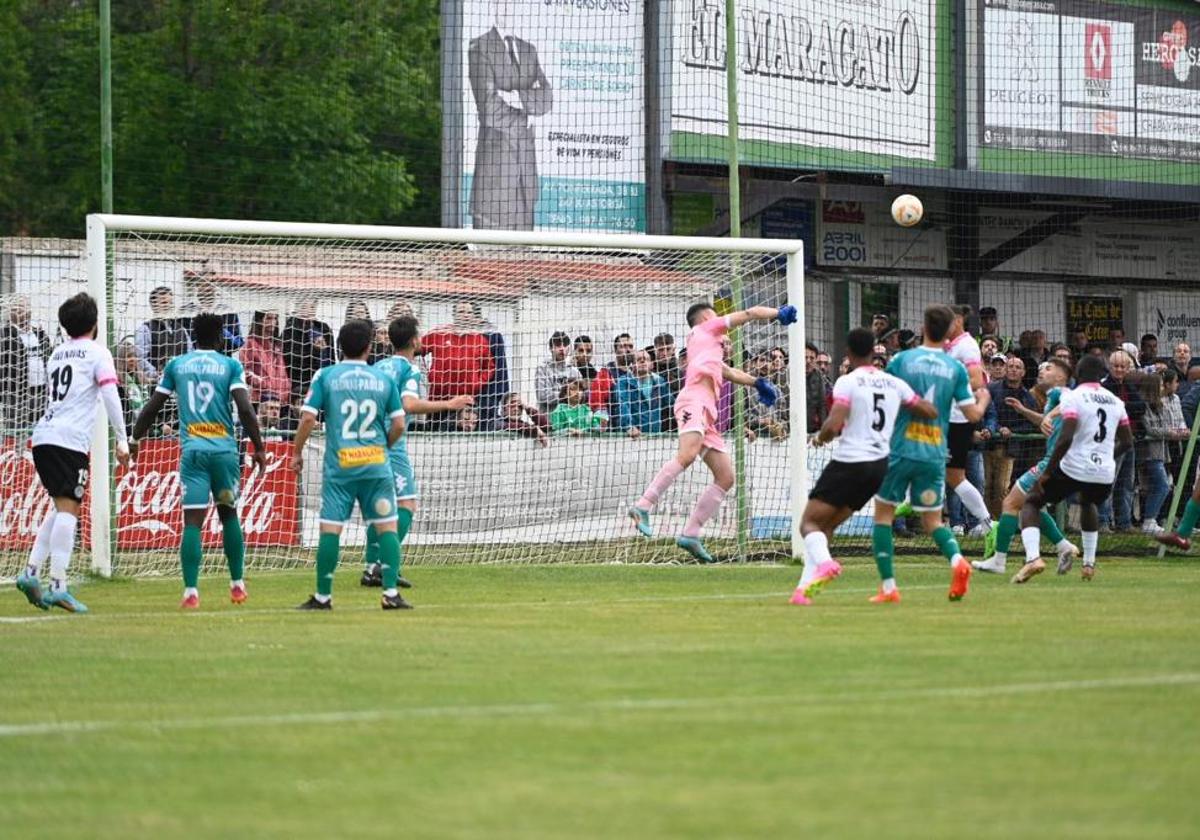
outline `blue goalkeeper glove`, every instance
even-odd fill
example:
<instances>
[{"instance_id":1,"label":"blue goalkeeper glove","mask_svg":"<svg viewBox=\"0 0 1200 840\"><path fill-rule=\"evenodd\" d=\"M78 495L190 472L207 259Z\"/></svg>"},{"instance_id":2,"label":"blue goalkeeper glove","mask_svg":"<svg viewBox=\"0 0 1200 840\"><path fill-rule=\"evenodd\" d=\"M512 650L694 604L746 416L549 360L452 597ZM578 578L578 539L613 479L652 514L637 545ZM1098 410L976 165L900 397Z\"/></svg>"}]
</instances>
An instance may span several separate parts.
<instances>
[{"instance_id":1,"label":"blue goalkeeper glove","mask_svg":"<svg viewBox=\"0 0 1200 840\"><path fill-rule=\"evenodd\" d=\"M755 380L755 385L757 392L759 401L767 407L772 407L778 399L779 395L778 389L767 379L763 377L760 377Z\"/></svg>"},{"instance_id":2,"label":"blue goalkeeper glove","mask_svg":"<svg viewBox=\"0 0 1200 840\"><path fill-rule=\"evenodd\" d=\"M795 323L797 319L797 311L794 305L786 304L778 309L777 319L779 323L785 326Z\"/></svg>"}]
</instances>

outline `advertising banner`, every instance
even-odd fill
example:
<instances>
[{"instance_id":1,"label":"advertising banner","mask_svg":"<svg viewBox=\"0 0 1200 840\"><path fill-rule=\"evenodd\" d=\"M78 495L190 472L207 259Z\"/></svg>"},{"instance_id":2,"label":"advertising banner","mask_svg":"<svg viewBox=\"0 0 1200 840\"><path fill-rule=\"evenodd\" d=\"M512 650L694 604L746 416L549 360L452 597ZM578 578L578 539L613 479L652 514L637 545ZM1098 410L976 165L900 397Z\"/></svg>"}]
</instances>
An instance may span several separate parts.
<instances>
[{"instance_id":1,"label":"advertising banner","mask_svg":"<svg viewBox=\"0 0 1200 840\"><path fill-rule=\"evenodd\" d=\"M1123 329L1123 300L1119 297L1069 294L1067 300L1067 335L1072 335L1078 331L1084 331L1090 343L1109 343L1112 329Z\"/></svg>"},{"instance_id":2,"label":"advertising banner","mask_svg":"<svg viewBox=\"0 0 1200 840\"><path fill-rule=\"evenodd\" d=\"M937 150L937 89L936 0L880 0L868 3L839 0L738 0L739 132L743 141L761 141L771 146L755 157L787 166L829 158L812 153L811 148L900 157L910 161L935 161ZM724 1L720 0L684 0L672 4L672 56L670 104L673 157L689 157L686 135L723 139L727 132Z\"/></svg>"},{"instance_id":3,"label":"advertising banner","mask_svg":"<svg viewBox=\"0 0 1200 840\"><path fill-rule=\"evenodd\" d=\"M815 262L822 266L943 270L947 268L945 230L941 227L922 227L904 228L894 222L885 203L824 201L821 205L815 252Z\"/></svg>"},{"instance_id":4,"label":"advertising banner","mask_svg":"<svg viewBox=\"0 0 1200 840\"><path fill-rule=\"evenodd\" d=\"M117 547L122 550L178 548L183 530L182 495L179 472L180 446L176 439L150 439L142 443L136 464L128 471L118 467L115 480L117 512ZM297 546L299 542L297 477L287 467L291 444L283 442L267 442L267 469L260 475L247 466L243 468L239 513L247 546ZM210 507L202 532L204 545L217 546L221 545L221 526L214 507Z\"/></svg>"},{"instance_id":5,"label":"advertising banner","mask_svg":"<svg viewBox=\"0 0 1200 840\"><path fill-rule=\"evenodd\" d=\"M53 501L47 494L37 476L32 459L32 453L25 439L4 438L0 443L0 551L27 550L32 546L38 530L44 518L53 508ZM90 546L90 505L85 498L77 532L85 547Z\"/></svg>"},{"instance_id":6,"label":"advertising banner","mask_svg":"<svg viewBox=\"0 0 1200 840\"><path fill-rule=\"evenodd\" d=\"M983 148L1200 162L1200 10L1190 15L1171 10L1076 0L980 0L978 43L982 66L979 88L979 146ZM1107 170L1100 169L1092 177L1108 177Z\"/></svg>"},{"instance_id":7,"label":"advertising banner","mask_svg":"<svg viewBox=\"0 0 1200 840\"><path fill-rule=\"evenodd\" d=\"M587 2L508 0L462 0L462 104L455 108L448 102L444 119L462 132L461 208L463 226L483 229L636 232L645 231L645 173L643 5L632 0L591 0Z\"/></svg>"},{"instance_id":8,"label":"advertising banner","mask_svg":"<svg viewBox=\"0 0 1200 840\"><path fill-rule=\"evenodd\" d=\"M1168 289L1161 289L1137 293L1138 319L1136 335L1151 333L1159 338L1159 355L1169 356L1174 346L1181 342L1187 343L1193 349L1193 355L1200 355L1200 293Z\"/></svg>"}]
</instances>

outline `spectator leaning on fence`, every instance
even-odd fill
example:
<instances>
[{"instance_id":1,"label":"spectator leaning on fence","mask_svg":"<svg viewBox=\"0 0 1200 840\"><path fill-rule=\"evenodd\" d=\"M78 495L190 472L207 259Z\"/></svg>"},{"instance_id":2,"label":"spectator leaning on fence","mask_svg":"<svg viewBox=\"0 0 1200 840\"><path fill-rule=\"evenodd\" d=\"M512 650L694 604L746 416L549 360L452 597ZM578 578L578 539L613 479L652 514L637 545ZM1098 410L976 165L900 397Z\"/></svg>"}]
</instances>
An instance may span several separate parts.
<instances>
[{"instance_id":1,"label":"spectator leaning on fence","mask_svg":"<svg viewBox=\"0 0 1200 840\"><path fill-rule=\"evenodd\" d=\"M0 396L3 400L7 425L16 430L30 430L46 409L47 397L47 379L46 364L51 350L50 341L44 330L31 322L31 309L29 299L24 295L16 295L9 302L7 322L0 329Z\"/></svg>"},{"instance_id":2,"label":"spectator leaning on fence","mask_svg":"<svg viewBox=\"0 0 1200 840\"><path fill-rule=\"evenodd\" d=\"M649 351L642 350L636 352L632 369L618 378L616 388L617 392L618 418L615 428L624 431L629 437L636 438L643 434L654 434L662 431L662 415L664 406L670 402L669 390L665 379L653 371L654 361Z\"/></svg>"},{"instance_id":3,"label":"spectator leaning on fence","mask_svg":"<svg viewBox=\"0 0 1200 840\"><path fill-rule=\"evenodd\" d=\"M281 342L278 337L278 313L259 310L254 312L250 333L241 351L240 359L244 369L252 403L258 405L265 391L277 396L291 393L291 384L288 375Z\"/></svg>"},{"instance_id":4,"label":"spectator leaning on fence","mask_svg":"<svg viewBox=\"0 0 1200 840\"><path fill-rule=\"evenodd\" d=\"M677 430L673 410L673 404L683 384L683 373L677 356L674 337L667 333L661 333L654 338L653 348L655 371L666 381L670 396L664 408L662 431L671 432Z\"/></svg>"},{"instance_id":5,"label":"spectator leaning on fence","mask_svg":"<svg viewBox=\"0 0 1200 840\"><path fill-rule=\"evenodd\" d=\"M573 357L574 365L579 372L585 387L590 388L591 383L596 379L598 372L592 362L593 346L592 339L588 336L582 335L576 337L574 341L574 353Z\"/></svg>"},{"instance_id":6,"label":"spectator leaning on fence","mask_svg":"<svg viewBox=\"0 0 1200 840\"><path fill-rule=\"evenodd\" d=\"M550 415L551 428L554 433L565 432L578 436L591 431L598 431L602 425L599 418L592 412L585 401L586 393L584 382L580 380L573 380L563 385L560 395L560 400Z\"/></svg>"},{"instance_id":7,"label":"spectator leaning on fence","mask_svg":"<svg viewBox=\"0 0 1200 840\"><path fill-rule=\"evenodd\" d=\"M560 401L563 387L566 383L580 379L580 372L568 358L571 345L570 335L562 331L556 331L551 336L548 343L549 349L549 358L538 366L535 377L535 383L539 410L545 414L551 414Z\"/></svg>"},{"instance_id":8,"label":"spectator leaning on fence","mask_svg":"<svg viewBox=\"0 0 1200 840\"><path fill-rule=\"evenodd\" d=\"M546 447L549 443L548 433L550 428L549 419L535 408L524 403L518 394L510 393L502 400L501 409L503 420L501 429L534 439L541 445Z\"/></svg>"},{"instance_id":9,"label":"spectator leaning on fence","mask_svg":"<svg viewBox=\"0 0 1200 840\"><path fill-rule=\"evenodd\" d=\"M634 363L634 346L631 336L627 333L621 333L614 338L613 343L614 360L600 369L591 385L589 393L589 407L596 413L601 413L608 418L615 418L617 410L616 395L616 384L621 375L629 371Z\"/></svg>"},{"instance_id":10,"label":"spectator leaning on fence","mask_svg":"<svg viewBox=\"0 0 1200 840\"><path fill-rule=\"evenodd\" d=\"M480 331L471 303L456 305L454 322L431 331L422 337L421 352L432 356L428 377L428 395L430 400L446 400L463 394L478 398L486 385L491 381L495 368L495 363L487 337ZM479 405L481 416L485 408Z\"/></svg>"},{"instance_id":11,"label":"spectator leaning on fence","mask_svg":"<svg viewBox=\"0 0 1200 840\"><path fill-rule=\"evenodd\" d=\"M190 336L184 320L177 317L175 310L174 295L169 287L161 286L151 291L149 298L152 317L135 329L135 344L145 373L157 381L167 361L191 350Z\"/></svg>"}]
</instances>

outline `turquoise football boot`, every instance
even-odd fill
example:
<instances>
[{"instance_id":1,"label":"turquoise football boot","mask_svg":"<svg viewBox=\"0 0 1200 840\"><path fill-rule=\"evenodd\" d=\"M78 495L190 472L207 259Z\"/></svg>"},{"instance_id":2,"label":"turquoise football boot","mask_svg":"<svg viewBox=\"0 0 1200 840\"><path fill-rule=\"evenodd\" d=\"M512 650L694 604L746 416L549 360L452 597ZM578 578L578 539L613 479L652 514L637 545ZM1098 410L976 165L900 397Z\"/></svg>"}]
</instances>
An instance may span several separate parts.
<instances>
[{"instance_id":1,"label":"turquoise football boot","mask_svg":"<svg viewBox=\"0 0 1200 840\"><path fill-rule=\"evenodd\" d=\"M692 555L695 559L701 563L708 564L715 562L714 558L708 553L700 539L686 536L682 536L676 539L676 544Z\"/></svg>"},{"instance_id":2,"label":"turquoise football boot","mask_svg":"<svg viewBox=\"0 0 1200 840\"><path fill-rule=\"evenodd\" d=\"M50 608L43 603L43 592L38 578L23 572L16 578L16 588L25 595L30 604L43 610L47 610Z\"/></svg>"},{"instance_id":3,"label":"turquoise football boot","mask_svg":"<svg viewBox=\"0 0 1200 840\"><path fill-rule=\"evenodd\" d=\"M67 590L56 592L51 590L43 596L42 601L45 609L52 607L58 607L69 612L81 614L86 613L89 611L87 606L78 600Z\"/></svg>"}]
</instances>

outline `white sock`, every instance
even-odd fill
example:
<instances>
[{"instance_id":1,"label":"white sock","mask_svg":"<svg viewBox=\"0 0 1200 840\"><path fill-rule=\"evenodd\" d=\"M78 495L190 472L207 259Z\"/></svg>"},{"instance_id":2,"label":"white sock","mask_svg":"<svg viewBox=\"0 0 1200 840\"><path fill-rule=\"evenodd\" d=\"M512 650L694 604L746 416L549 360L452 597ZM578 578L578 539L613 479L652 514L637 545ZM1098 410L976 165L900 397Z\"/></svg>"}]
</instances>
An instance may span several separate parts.
<instances>
[{"instance_id":1,"label":"white sock","mask_svg":"<svg viewBox=\"0 0 1200 840\"><path fill-rule=\"evenodd\" d=\"M990 528L992 521L984 499L980 492L968 480L963 480L953 490L971 514L984 526Z\"/></svg>"},{"instance_id":2,"label":"white sock","mask_svg":"<svg viewBox=\"0 0 1200 840\"><path fill-rule=\"evenodd\" d=\"M194 587L186 587L184 591L183 596L185 599L193 595L197 597L199 596L198 588Z\"/></svg>"},{"instance_id":3,"label":"white sock","mask_svg":"<svg viewBox=\"0 0 1200 840\"><path fill-rule=\"evenodd\" d=\"M314 597L318 602L323 603L328 603L331 599L331 595L324 595L319 593L315 593Z\"/></svg>"},{"instance_id":4,"label":"white sock","mask_svg":"<svg viewBox=\"0 0 1200 840\"><path fill-rule=\"evenodd\" d=\"M1002 552L998 551L993 554L992 561L994 564L1002 566L1006 564L1007 560L1007 552Z\"/></svg>"},{"instance_id":5,"label":"white sock","mask_svg":"<svg viewBox=\"0 0 1200 840\"><path fill-rule=\"evenodd\" d=\"M1084 565L1090 566L1095 564L1099 532L1082 532L1082 533L1082 545L1083 561Z\"/></svg>"},{"instance_id":6,"label":"white sock","mask_svg":"<svg viewBox=\"0 0 1200 840\"><path fill-rule=\"evenodd\" d=\"M1075 547L1068 539L1065 538L1057 543L1056 548L1060 553L1067 552L1073 552Z\"/></svg>"},{"instance_id":7,"label":"white sock","mask_svg":"<svg viewBox=\"0 0 1200 840\"><path fill-rule=\"evenodd\" d=\"M52 509L43 520L36 535L34 544L31 550L26 569L27 574L34 577L40 576L43 565L49 556L52 531L55 519L56 511Z\"/></svg>"},{"instance_id":8,"label":"white sock","mask_svg":"<svg viewBox=\"0 0 1200 840\"><path fill-rule=\"evenodd\" d=\"M239 579L231 581L230 587L231 589L238 588L245 589L245 583L243 579Z\"/></svg>"},{"instance_id":9,"label":"white sock","mask_svg":"<svg viewBox=\"0 0 1200 840\"><path fill-rule=\"evenodd\" d=\"M383 595L390 597L394 597L398 594L398 590L396 588L384 589Z\"/></svg>"},{"instance_id":10,"label":"white sock","mask_svg":"<svg viewBox=\"0 0 1200 840\"><path fill-rule=\"evenodd\" d=\"M882 591L886 594L896 591L897 587L896 582L894 578L889 578L882 581Z\"/></svg>"},{"instance_id":11,"label":"white sock","mask_svg":"<svg viewBox=\"0 0 1200 840\"><path fill-rule=\"evenodd\" d=\"M1040 557L1040 529L1036 526L1031 526L1021 529L1021 539L1025 549L1026 559L1027 564Z\"/></svg>"},{"instance_id":12,"label":"white sock","mask_svg":"<svg viewBox=\"0 0 1200 840\"><path fill-rule=\"evenodd\" d=\"M51 577L51 584L50 588L52 592L63 592L67 591L67 582L65 578L57 578Z\"/></svg>"},{"instance_id":13,"label":"white sock","mask_svg":"<svg viewBox=\"0 0 1200 840\"><path fill-rule=\"evenodd\" d=\"M62 581L65 586L71 554L74 545L77 517L70 513L63 511L59 511L55 514L50 536L50 564L52 581Z\"/></svg>"},{"instance_id":14,"label":"white sock","mask_svg":"<svg viewBox=\"0 0 1200 840\"><path fill-rule=\"evenodd\" d=\"M832 559L828 547L826 535L822 531L817 531L804 536L805 552L804 567L799 586L804 587L815 578L819 565Z\"/></svg>"}]
</instances>

